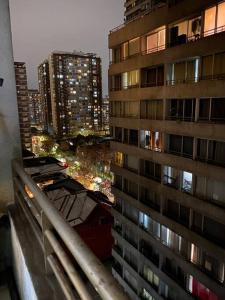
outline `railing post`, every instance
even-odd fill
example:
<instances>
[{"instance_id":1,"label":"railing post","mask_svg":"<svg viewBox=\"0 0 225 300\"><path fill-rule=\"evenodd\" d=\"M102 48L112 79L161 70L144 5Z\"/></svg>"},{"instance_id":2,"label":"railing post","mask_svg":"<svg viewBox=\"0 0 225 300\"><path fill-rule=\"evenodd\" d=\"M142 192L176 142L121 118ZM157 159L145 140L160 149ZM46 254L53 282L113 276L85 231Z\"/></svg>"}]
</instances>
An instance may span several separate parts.
<instances>
[{"instance_id":1,"label":"railing post","mask_svg":"<svg viewBox=\"0 0 225 300\"><path fill-rule=\"evenodd\" d=\"M52 268L50 266L48 260L48 256L49 256L54 253L54 251L45 234L45 231L50 230L54 227L51 224L43 211L41 211L41 219L42 235L43 247L44 251L45 267L46 274L53 274Z\"/></svg>"}]
</instances>

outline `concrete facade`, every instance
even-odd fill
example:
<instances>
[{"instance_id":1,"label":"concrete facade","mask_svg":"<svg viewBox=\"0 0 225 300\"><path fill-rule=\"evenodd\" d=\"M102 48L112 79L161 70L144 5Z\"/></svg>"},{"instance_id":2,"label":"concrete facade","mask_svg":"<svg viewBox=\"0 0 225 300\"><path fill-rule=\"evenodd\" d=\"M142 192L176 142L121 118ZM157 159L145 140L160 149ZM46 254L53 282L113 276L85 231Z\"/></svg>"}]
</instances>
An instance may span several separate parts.
<instances>
[{"instance_id":1,"label":"concrete facade","mask_svg":"<svg viewBox=\"0 0 225 300\"><path fill-rule=\"evenodd\" d=\"M225 136L225 1L200 0L192 4L186 0L181 1L169 1L144 15L112 31L109 36L109 47L112 53L112 60L109 70L110 89L109 93L111 133L115 140L111 144L115 159L112 167L115 177L113 192L116 197L116 205L113 211L115 220L113 232L115 243L113 254L114 260L113 273L132 299L198 299L202 300L209 299L221 300L225 298L225 280L224 276L225 244L224 232L225 228L225 170L224 166ZM131 1L126 1L126 7Z\"/></svg>"},{"instance_id":2,"label":"concrete facade","mask_svg":"<svg viewBox=\"0 0 225 300\"><path fill-rule=\"evenodd\" d=\"M17 102L14 65L12 46L11 30L8 0L0 0L0 41L1 39L0 48L0 77L4 79L3 85L0 89L0 150L0 196L0 213L5 210L7 204L14 201L14 198L12 184L11 161L12 159L20 157L20 141L19 126Z\"/></svg>"}]
</instances>

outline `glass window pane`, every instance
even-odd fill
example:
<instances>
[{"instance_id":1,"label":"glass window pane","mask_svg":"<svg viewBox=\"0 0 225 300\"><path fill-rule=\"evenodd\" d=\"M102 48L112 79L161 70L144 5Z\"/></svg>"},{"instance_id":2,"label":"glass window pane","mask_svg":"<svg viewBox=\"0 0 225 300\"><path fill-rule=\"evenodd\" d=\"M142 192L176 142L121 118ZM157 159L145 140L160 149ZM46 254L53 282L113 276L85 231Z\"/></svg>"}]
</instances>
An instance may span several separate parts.
<instances>
[{"instance_id":1,"label":"glass window pane","mask_svg":"<svg viewBox=\"0 0 225 300\"><path fill-rule=\"evenodd\" d=\"M204 34L205 36L214 34L215 30L216 22L216 6L210 8L205 11L204 30Z\"/></svg>"},{"instance_id":2,"label":"glass window pane","mask_svg":"<svg viewBox=\"0 0 225 300\"><path fill-rule=\"evenodd\" d=\"M225 28L223 28L225 25L225 2L222 3L221 2L218 6L218 10L217 23L217 32L224 31L225 29Z\"/></svg>"},{"instance_id":3,"label":"glass window pane","mask_svg":"<svg viewBox=\"0 0 225 300\"><path fill-rule=\"evenodd\" d=\"M140 49L140 38L136 38L134 39L129 41L129 56L139 53Z\"/></svg>"},{"instance_id":4,"label":"glass window pane","mask_svg":"<svg viewBox=\"0 0 225 300\"><path fill-rule=\"evenodd\" d=\"M155 50L157 51L158 40L158 36L157 33L153 33L155 34L152 34L148 36L147 37L147 53L153 52Z\"/></svg>"}]
</instances>

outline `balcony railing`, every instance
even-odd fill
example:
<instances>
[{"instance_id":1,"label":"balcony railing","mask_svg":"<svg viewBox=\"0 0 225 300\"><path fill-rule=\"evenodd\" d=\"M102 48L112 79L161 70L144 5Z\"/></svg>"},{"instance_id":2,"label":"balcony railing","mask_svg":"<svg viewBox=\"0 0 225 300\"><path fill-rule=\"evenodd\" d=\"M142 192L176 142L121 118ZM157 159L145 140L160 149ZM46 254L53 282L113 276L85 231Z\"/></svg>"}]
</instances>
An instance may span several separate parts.
<instances>
[{"instance_id":1,"label":"balcony railing","mask_svg":"<svg viewBox=\"0 0 225 300\"><path fill-rule=\"evenodd\" d=\"M15 198L17 203L22 209L33 230L35 236L39 242L43 250L45 259L46 272L52 271L64 293L66 299L78 299L74 294L74 288L82 300L89 300L93 299L86 282L84 283L79 273L76 269L68 253L70 253L82 271L86 276L88 280L95 289L101 298L109 300L115 299L128 300L128 297L117 283L111 274L91 251L77 233L65 220L51 202L35 183L30 176L26 174L19 162L13 161L13 175L15 191ZM25 190L29 190L33 196L31 200Z\"/></svg>"}]
</instances>

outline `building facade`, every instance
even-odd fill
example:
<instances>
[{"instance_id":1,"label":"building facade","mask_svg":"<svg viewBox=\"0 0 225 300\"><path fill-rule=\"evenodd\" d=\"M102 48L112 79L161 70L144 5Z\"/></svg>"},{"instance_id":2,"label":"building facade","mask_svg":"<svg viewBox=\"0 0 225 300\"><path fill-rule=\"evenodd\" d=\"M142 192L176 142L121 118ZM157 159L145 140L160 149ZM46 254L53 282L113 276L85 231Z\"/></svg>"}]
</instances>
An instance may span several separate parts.
<instances>
[{"instance_id":1,"label":"building facade","mask_svg":"<svg viewBox=\"0 0 225 300\"><path fill-rule=\"evenodd\" d=\"M106 95L102 100L102 130L107 134L109 134L109 99Z\"/></svg>"},{"instance_id":2,"label":"building facade","mask_svg":"<svg viewBox=\"0 0 225 300\"><path fill-rule=\"evenodd\" d=\"M156 9L167 4L167 0L126 0L124 5L125 7L125 19L124 19L126 23L131 21L148 12Z\"/></svg>"},{"instance_id":3,"label":"building facade","mask_svg":"<svg viewBox=\"0 0 225 300\"><path fill-rule=\"evenodd\" d=\"M44 129L45 121L44 111L41 99L40 94L38 90L28 90L29 104L29 108L30 122L31 126L33 126L39 129Z\"/></svg>"},{"instance_id":4,"label":"building facade","mask_svg":"<svg viewBox=\"0 0 225 300\"><path fill-rule=\"evenodd\" d=\"M52 125L52 114L51 99L50 80L49 67L49 63L46 59L43 63L38 66L38 70L39 90L41 102L41 105L43 110L43 114L44 128L47 131L51 131Z\"/></svg>"},{"instance_id":5,"label":"building facade","mask_svg":"<svg viewBox=\"0 0 225 300\"><path fill-rule=\"evenodd\" d=\"M75 52L71 53L63 52L53 52L49 58L49 70L50 84L51 100L52 122L54 132L59 136L71 135L86 131L84 130L96 131L101 130L102 124L101 110L102 100L101 60L101 59L94 54L85 54L81 52Z\"/></svg>"},{"instance_id":6,"label":"building facade","mask_svg":"<svg viewBox=\"0 0 225 300\"><path fill-rule=\"evenodd\" d=\"M109 47L112 52L112 62L109 69L110 89L109 93L110 105L110 129L115 141L110 143L114 153L114 162L112 167L115 177L113 192L116 197L116 205L113 210L114 218L113 234L115 239L113 254L114 259L113 274L133 299L181 299L220 300L225 299L225 280L224 276L225 248L225 71L225 1L206 0L192 1L171 1L147 14L112 31L109 36Z\"/></svg>"},{"instance_id":7,"label":"building facade","mask_svg":"<svg viewBox=\"0 0 225 300\"><path fill-rule=\"evenodd\" d=\"M29 109L29 105L28 90L27 81L26 64L23 62L16 62L14 63L15 71L16 84L17 92L17 99L19 116L20 132L21 141L22 147L27 149L31 149L31 131Z\"/></svg>"}]
</instances>

